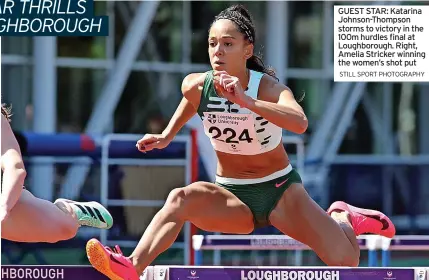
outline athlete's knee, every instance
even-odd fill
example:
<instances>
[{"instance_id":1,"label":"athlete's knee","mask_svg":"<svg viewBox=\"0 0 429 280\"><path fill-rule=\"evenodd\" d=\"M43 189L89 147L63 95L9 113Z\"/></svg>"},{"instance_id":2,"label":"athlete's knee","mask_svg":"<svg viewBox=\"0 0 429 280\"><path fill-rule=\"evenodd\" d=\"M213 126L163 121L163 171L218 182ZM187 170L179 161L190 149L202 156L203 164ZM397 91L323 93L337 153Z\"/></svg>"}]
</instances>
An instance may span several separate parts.
<instances>
[{"instance_id":1,"label":"athlete's knee","mask_svg":"<svg viewBox=\"0 0 429 280\"><path fill-rule=\"evenodd\" d=\"M184 188L177 188L172 190L171 190L167 198L165 205L167 207L170 209L180 209L183 205L183 204L185 197L185 193L183 189Z\"/></svg>"},{"instance_id":2,"label":"athlete's knee","mask_svg":"<svg viewBox=\"0 0 429 280\"><path fill-rule=\"evenodd\" d=\"M46 236L47 239L46 242L51 243L55 243L57 242L71 239L75 237L77 233L79 226L77 222L72 216L67 216L65 219L61 214L61 218L57 215L56 215L52 217L51 216L52 225L52 229L48 232L51 233Z\"/></svg>"},{"instance_id":3,"label":"athlete's knee","mask_svg":"<svg viewBox=\"0 0 429 280\"><path fill-rule=\"evenodd\" d=\"M201 196L195 195L196 194L195 190L199 188L198 182L185 187L173 189L169 194L167 198L166 202L164 206L164 210L173 215L185 220L189 219L190 213L195 210L198 203L205 203L200 199L205 199Z\"/></svg>"},{"instance_id":4,"label":"athlete's knee","mask_svg":"<svg viewBox=\"0 0 429 280\"><path fill-rule=\"evenodd\" d=\"M349 256L342 255L344 256L333 255L330 257L325 261L328 266L337 266L354 267L358 267L359 263L359 258L357 258L356 259L355 254L353 254Z\"/></svg>"},{"instance_id":5,"label":"athlete's knee","mask_svg":"<svg viewBox=\"0 0 429 280\"><path fill-rule=\"evenodd\" d=\"M334 250L330 250L328 251L324 261L328 266L338 266L355 267L359 266L360 252L355 250L352 246L347 246L349 247L341 248L337 248Z\"/></svg>"},{"instance_id":6,"label":"athlete's knee","mask_svg":"<svg viewBox=\"0 0 429 280\"><path fill-rule=\"evenodd\" d=\"M59 222L61 223L57 223L55 229L51 232L53 233L49 241L47 241L51 243L55 243L57 242L71 239L75 237L77 233L78 229L78 227L77 223L65 222Z\"/></svg>"},{"instance_id":7,"label":"athlete's knee","mask_svg":"<svg viewBox=\"0 0 429 280\"><path fill-rule=\"evenodd\" d=\"M183 214L186 210L185 209L187 197L184 188L178 188L171 190L166 200L166 202L163 208L163 210L167 212L171 215L177 216L179 218L183 218Z\"/></svg>"}]
</instances>

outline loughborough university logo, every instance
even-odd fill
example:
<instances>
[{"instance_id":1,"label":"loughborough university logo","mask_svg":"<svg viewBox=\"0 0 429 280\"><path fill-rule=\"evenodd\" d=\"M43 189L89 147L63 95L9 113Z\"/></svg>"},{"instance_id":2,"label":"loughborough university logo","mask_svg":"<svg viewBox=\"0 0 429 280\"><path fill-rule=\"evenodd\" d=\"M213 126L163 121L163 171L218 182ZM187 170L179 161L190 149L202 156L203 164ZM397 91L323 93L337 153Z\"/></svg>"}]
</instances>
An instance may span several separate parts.
<instances>
[{"instance_id":1,"label":"loughborough university logo","mask_svg":"<svg viewBox=\"0 0 429 280\"><path fill-rule=\"evenodd\" d=\"M209 114L207 117L207 119L209 122L213 124L216 123L216 115L212 114Z\"/></svg>"}]
</instances>

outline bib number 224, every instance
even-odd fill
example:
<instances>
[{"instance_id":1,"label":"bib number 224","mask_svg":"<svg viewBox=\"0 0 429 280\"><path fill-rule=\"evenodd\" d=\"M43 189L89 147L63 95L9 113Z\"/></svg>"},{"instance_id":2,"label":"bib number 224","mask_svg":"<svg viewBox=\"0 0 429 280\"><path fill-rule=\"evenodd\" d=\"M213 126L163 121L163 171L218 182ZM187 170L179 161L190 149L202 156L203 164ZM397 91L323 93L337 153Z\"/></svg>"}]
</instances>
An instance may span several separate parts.
<instances>
[{"instance_id":1,"label":"bib number 224","mask_svg":"<svg viewBox=\"0 0 429 280\"><path fill-rule=\"evenodd\" d=\"M230 128L224 128L222 131L220 128L212 126L213 127L210 127L208 131L212 136L212 138L217 140L220 141L228 143L239 143L239 141L246 141L249 143L253 142L251 141L254 139L250 137L248 129L244 129L240 134L237 140L237 133L234 129ZM219 139L222 135L226 136L221 138L225 138L225 140L221 139Z\"/></svg>"}]
</instances>

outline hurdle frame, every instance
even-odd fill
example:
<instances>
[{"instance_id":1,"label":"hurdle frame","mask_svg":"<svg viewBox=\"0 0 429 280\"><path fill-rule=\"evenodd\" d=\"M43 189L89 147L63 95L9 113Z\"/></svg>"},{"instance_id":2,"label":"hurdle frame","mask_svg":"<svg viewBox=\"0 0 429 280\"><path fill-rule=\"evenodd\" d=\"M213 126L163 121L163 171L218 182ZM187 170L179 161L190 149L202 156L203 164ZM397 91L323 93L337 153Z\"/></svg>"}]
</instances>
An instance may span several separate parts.
<instances>
[{"instance_id":1,"label":"hurdle frame","mask_svg":"<svg viewBox=\"0 0 429 280\"><path fill-rule=\"evenodd\" d=\"M207 250L295 250L303 251L304 250L312 250L308 246L286 235L194 235L192 238L195 255L195 265L200 266L203 264L203 256L202 251ZM378 250L382 251L381 267L388 267L390 264L390 252L408 250L414 251L429 250L429 236L423 235L410 235L396 236L391 239L376 235L362 235L358 237L358 242L361 250L368 250L368 267L378 267ZM280 245L254 244L253 240L277 241L282 241ZM217 241L222 244L213 244ZM234 243L231 241L241 241Z\"/></svg>"},{"instance_id":2,"label":"hurdle frame","mask_svg":"<svg viewBox=\"0 0 429 280\"><path fill-rule=\"evenodd\" d=\"M165 200L139 200L109 199L108 191L109 185L109 165L126 165L149 166L185 166L185 184L188 185L197 178L196 170L194 170L198 155L196 144L194 141L195 137L192 133L189 135L178 135L172 140L175 142L184 143L186 147L186 155L184 159L149 159L141 158L137 159L123 158L109 158L109 146L112 141L137 141L142 138L145 134L111 134L105 135L102 139L101 150L101 183L100 196L101 204L105 206L127 206L150 207L160 207L164 205ZM191 248L192 242L193 227L190 222L186 222L184 226L184 242L175 242L170 248L184 249L184 256L185 264L190 265L194 264L194 255ZM137 246L138 241L118 241L110 242L107 237L108 231L100 231L100 242L108 246L117 244L127 247Z\"/></svg>"}]
</instances>

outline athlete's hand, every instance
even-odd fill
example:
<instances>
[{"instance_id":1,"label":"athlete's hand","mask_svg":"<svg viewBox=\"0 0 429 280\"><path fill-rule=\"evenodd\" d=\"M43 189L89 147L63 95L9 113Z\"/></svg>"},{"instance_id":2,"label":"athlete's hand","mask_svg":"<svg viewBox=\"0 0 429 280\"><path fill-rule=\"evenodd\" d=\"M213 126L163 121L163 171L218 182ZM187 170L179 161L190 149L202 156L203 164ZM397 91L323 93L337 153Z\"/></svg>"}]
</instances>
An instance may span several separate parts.
<instances>
[{"instance_id":1,"label":"athlete's hand","mask_svg":"<svg viewBox=\"0 0 429 280\"><path fill-rule=\"evenodd\" d=\"M249 101L250 97L246 95L242 87L238 78L230 75L225 71L214 71L214 85L216 90L219 95L238 105L242 107L246 107L246 105Z\"/></svg>"},{"instance_id":2,"label":"athlete's hand","mask_svg":"<svg viewBox=\"0 0 429 280\"><path fill-rule=\"evenodd\" d=\"M137 141L136 145L137 149L141 152L146 152L150 151L154 149L162 149L168 146L171 140L168 140L164 135L160 134L145 134L143 138Z\"/></svg>"}]
</instances>

